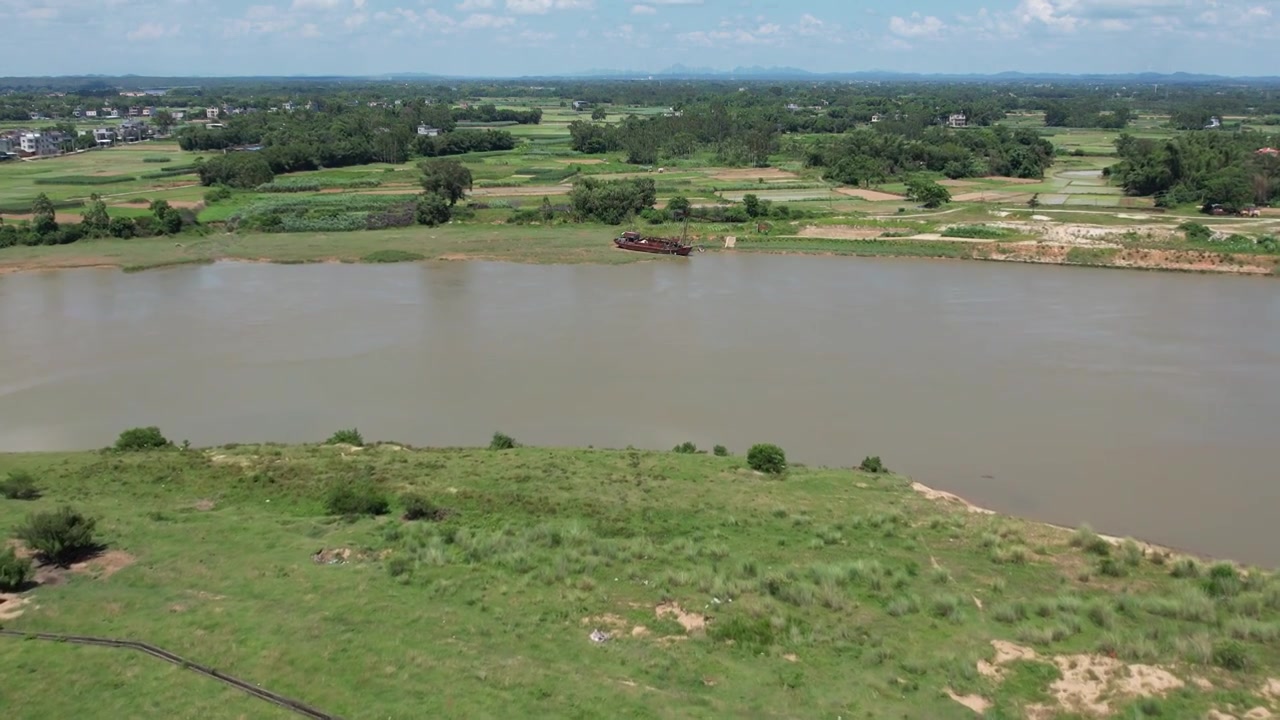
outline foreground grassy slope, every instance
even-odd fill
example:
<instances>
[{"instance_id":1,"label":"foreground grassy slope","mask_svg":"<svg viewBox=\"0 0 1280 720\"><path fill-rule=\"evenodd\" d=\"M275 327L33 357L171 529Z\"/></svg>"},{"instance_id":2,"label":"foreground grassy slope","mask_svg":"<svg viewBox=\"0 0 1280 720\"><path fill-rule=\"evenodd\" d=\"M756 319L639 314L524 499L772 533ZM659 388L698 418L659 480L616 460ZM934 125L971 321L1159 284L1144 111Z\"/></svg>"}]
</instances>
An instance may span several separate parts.
<instances>
[{"instance_id":1,"label":"foreground grassy slope","mask_svg":"<svg viewBox=\"0 0 1280 720\"><path fill-rule=\"evenodd\" d=\"M1158 551L982 513L915 493L901 477L798 467L779 479L753 473L740 458L605 450L415 450L383 445L371 448L258 446L132 454L93 453L0 455L0 474L22 468L38 476L46 494L36 501L0 500L0 527L11 528L28 512L70 503L98 517L109 555L28 593L29 603L8 628L142 639L348 718L499 717L651 717L975 717L947 692L989 700L988 717L1025 717L1030 706L1045 705L1040 717L1083 717L1090 708L1050 688L1079 663L1119 663L1115 676L1098 669L1102 706L1121 716L1203 717L1209 710L1275 705L1265 682L1280 673L1280 578L1180 560ZM6 717L277 717L191 675L98 651L0 637ZM322 497L334 485L370 480L390 494L420 490L446 510L441 520L408 522L396 517L347 520L325 516ZM1129 663L1161 664L1181 685L1144 699L1122 690ZM1012 640L1038 656L979 671L979 661L998 661L991 640ZM588 639L595 628L613 635L601 645Z\"/></svg>"}]
</instances>

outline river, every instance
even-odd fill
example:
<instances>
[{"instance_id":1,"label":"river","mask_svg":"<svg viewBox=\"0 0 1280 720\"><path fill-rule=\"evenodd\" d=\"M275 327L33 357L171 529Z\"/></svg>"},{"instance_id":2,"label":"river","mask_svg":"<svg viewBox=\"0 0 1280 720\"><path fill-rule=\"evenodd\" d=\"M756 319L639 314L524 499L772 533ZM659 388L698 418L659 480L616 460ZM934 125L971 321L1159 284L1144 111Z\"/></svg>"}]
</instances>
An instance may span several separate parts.
<instances>
[{"instance_id":1,"label":"river","mask_svg":"<svg viewBox=\"0 0 1280 720\"><path fill-rule=\"evenodd\" d=\"M1087 521L1101 531L1270 566L1280 565L1280 472L1276 438L1280 415L1280 286L1269 280L970 262L723 254L621 266L543 266L480 262L381 266L221 264L128 274L98 269L0 275L0 451L105 447L125 427L156 424L171 438L203 446L238 441L321 441L338 428L358 426L366 438L430 445L484 445L496 429L529 444L667 449L688 439L705 448L721 442L740 454L753 442L777 442L795 462L854 466L866 455L880 455L891 468L995 510L1068 525Z\"/></svg>"}]
</instances>

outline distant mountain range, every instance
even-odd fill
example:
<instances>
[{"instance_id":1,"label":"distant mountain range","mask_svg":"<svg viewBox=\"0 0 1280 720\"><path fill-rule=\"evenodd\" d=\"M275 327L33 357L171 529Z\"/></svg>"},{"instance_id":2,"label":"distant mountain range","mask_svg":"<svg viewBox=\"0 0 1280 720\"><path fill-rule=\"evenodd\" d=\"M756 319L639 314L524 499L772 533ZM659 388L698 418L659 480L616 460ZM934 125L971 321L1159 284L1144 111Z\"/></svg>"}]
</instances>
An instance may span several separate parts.
<instances>
[{"instance_id":1,"label":"distant mountain range","mask_svg":"<svg viewBox=\"0 0 1280 720\"><path fill-rule=\"evenodd\" d=\"M650 79L677 80L849 82L1000 82L1023 83L1031 82L1133 84L1193 84L1216 83L1280 84L1280 76L1239 77L1185 72L1157 73L1074 74L1009 71L992 74L974 73L914 73L885 70L870 70L843 72L815 72L793 67L738 67L728 70L677 64L658 71L608 69L593 69L579 72L520 76L470 75L466 76L417 72L393 73L359 76L318 75L202 76L161 77L133 75L110 76L93 74L51 77L0 77L0 87L34 86L53 79L62 84L78 80L99 85L123 85L143 87L170 87L197 84L200 80L321 82L334 83L369 81L441 82L467 80L541 81L558 80L645 80Z\"/></svg>"}]
</instances>

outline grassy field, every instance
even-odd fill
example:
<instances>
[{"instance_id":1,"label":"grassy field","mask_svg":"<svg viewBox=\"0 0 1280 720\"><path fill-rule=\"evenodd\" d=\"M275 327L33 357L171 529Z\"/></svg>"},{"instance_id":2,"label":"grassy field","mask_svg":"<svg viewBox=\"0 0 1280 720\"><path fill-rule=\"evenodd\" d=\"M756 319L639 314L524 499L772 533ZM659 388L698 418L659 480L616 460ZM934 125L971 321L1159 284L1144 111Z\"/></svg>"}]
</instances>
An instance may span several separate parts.
<instances>
[{"instance_id":1,"label":"grassy field","mask_svg":"<svg viewBox=\"0 0 1280 720\"><path fill-rule=\"evenodd\" d=\"M612 449L418 450L383 446L235 446L210 450L0 455L0 474L17 469L33 472L45 495L36 501L0 500L0 527L13 527L29 512L71 503L97 518L106 554L68 570L44 573L55 581L28 592L9 628L142 639L347 718L470 717L623 717L758 717L973 718L949 693L989 705L986 717L1086 717L1102 707L1117 717L1202 717L1211 709L1277 707L1280 642L1280 578L1171 556L1158 549L977 512L914 492L903 478L838 469L793 468L783 477L759 475L740 458ZM0 638L5 717L280 717L182 671L104 650ZM390 495L419 492L441 509L435 521L329 517L322 501L332 488L354 484ZM607 642L592 642L594 629L610 634Z\"/></svg>"}]
</instances>

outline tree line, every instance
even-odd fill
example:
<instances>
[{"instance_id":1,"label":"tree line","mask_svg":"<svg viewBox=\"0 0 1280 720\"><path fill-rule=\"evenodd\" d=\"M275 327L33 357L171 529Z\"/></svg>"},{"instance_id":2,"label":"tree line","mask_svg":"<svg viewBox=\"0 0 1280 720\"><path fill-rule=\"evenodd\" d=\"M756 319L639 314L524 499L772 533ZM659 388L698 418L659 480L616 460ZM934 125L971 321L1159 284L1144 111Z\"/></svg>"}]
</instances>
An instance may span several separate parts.
<instances>
[{"instance_id":1,"label":"tree line","mask_svg":"<svg viewBox=\"0 0 1280 720\"><path fill-rule=\"evenodd\" d=\"M197 225L193 212L172 207L164 200L153 201L150 206L150 215L137 217L109 217L104 201L96 194L92 195L79 223L58 223L54 203L42 192L33 202L31 219L17 224L0 222L0 248L22 245L58 245L74 243L82 239L113 237L118 238L146 237L177 234L186 227Z\"/></svg>"},{"instance_id":2,"label":"tree line","mask_svg":"<svg viewBox=\"0 0 1280 720\"><path fill-rule=\"evenodd\" d=\"M1054 150L1051 142L1030 130L997 126L956 132L940 128L930 128L915 138L886 129L859 129L829 140L811 144L805 155L807 166L823 168L824 179L849 185L866 186L924 171L939 172L953 179L991 175L1001 175L1022 178L1041 178L1053 162Z\"/></svg>"},{"instance_id":3,"label":"tree line","mask_svg":"<svg viewBox=\"0 0 1280 720\"><path fill-rule=\"evenodd\" d=\"M1266 204L1280 198L1280 157L1270 149L1280 144L1280 138L1253 133L1228 133L1216 131L1189 132L1167 140L1143 139L1124 134L1114 142L1121 161L1104 172L1130 195L1154 196L1159 206L1172 206L1194 203L1209 209L1218 204L1231 211L1253 204Z\"/></svg>"}]
</instances>

